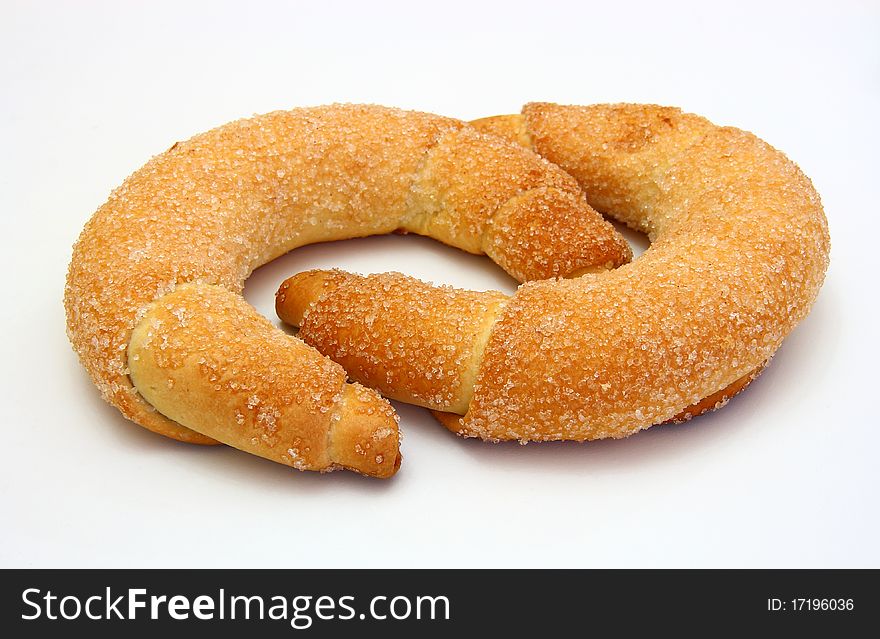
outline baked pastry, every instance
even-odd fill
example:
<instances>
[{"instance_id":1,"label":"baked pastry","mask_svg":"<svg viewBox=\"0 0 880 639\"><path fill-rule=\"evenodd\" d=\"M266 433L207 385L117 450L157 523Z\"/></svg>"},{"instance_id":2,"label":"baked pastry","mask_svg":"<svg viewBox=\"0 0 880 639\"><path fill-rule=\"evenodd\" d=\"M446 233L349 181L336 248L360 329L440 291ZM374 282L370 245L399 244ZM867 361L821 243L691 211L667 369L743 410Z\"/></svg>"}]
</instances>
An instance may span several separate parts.
<instances>
[{"instance_id":1,"label":"baked pastry","mask_svg":"<svg viewBox=\"0 0 880 639\"><path fill-rule=\"evenodd\" d=\"M312 272L289 279L280 288L276 306L282 319L300 326L300 337L344 366L351 377L396 398L430 407L445 426L460 434L490 440L583 440L624 437L655 424L683 420L723 404L762 370L786 336L808 312L823 281L830 251L827 224L820 200L809 179L788 158L752 134L667 107L625 104L582 107L538 103L526 105L521 115L476 120L475 127L533 149L575 177L595 209L649 235L651 246L638 260L613 270L558 269L557 277L526 282L511 298L495 292L476 293L429 286L397 274L358 276L337 272Z\"/></svg>"},{"instance_id":2,"label":"baked pastry","mask_svg":"<svg viewBox=\"0 0 880 639\"><path fill-rule=\"evenodd\" d=\"M274 326L241 298L242 283L255 268L304 244L404 230L424 234L471 252L485 252L518 278L545 278L579 269L612 268L631 259L628 246L610 224L589 207L573 178L533 153L449 118L375 106L338 105L277 112L231 123L172 146L129 177L87 223L73 251L65 292L68 334L76 352L105 399L132 420L153 431L183 441L204 444L221 442L296 468L323 471L341 467L384 478L394 473L400 464L396 416L387 402L372 390L347 383L344 369ZM556 244L560 233L570 238L570 245Z\"/></svg>"}]
</instances>

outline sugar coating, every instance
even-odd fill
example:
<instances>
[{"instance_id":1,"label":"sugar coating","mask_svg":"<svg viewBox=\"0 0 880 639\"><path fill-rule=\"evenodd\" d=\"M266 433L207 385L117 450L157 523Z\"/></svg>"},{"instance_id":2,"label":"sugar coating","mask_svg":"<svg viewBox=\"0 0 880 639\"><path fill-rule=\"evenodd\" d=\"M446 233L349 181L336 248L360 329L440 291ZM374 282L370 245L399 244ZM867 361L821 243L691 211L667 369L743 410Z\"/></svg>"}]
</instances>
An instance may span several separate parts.
<instances>
[{"instance_id":1,"label":"sugar coating","mask_svg":"<svg viewBox=\"0 0 880 639\"><path fill-rule=\"evenodd\" d=\"M588 204L582 192L563 190L553 187L538 187L511 199L493 217L483 238L483 247L487 255L519 281L542 279L558 276L568 276L579 272L612 269L630 261L632 256L631 248L619 234L606 228L607 222Z\"/></svg>"},{"instance_id":2,"label":"sugar coating","mask_svg":"<svg viewBox=\"0 0 880 639\"><path fill-rule=\"evenodd\" d=\"M129 344L130 375L141 395L163 414L215 439L252 453L301 469L324 470L334 463L328 444L332 420L339 417L346 378L346 371L301 342L281 332L236 294L218 286L182 284L150 307L144 320L137 325ZM182 402L179 388L187 395Z\"/></svg>"},{"instance_id":3,"label":"sugar coating","mask_svg":"<svg viewBox=\"0 0 880 639\"><path fill-rule=\"evenodd\" d=\"M807 314L823 281L828 262L829 240L824 211L810 181L782 154L746 131L715 126L704 119L672 108L637 105L579 107L527 104L521 117L502 116L477 122L478 127L535 149L576 177L595 208L649 234L654 243L638 261L610 271L593 270L573 279L552 278L525 283L512 298L490 313L476 302L457 319L472 325L479 316L492 323L473 386L473 399L460 419L461 405L441 407L440 422L459 434L491 440L582 440L626 436L654 424L681 420L723 405L761 371L790 330ZM353 286L331 286L314 300L305 324L307 339L351 369L375 380L383 370L398 371L384 380L383 392L437 409L440 403L412 392L413 377L452 379L464 374L457 358L435 372L431 355L458 342L446 288L431 289L393 274L359 278L335 273L334 282L352 278ZM570 238L561 232L546 254L524 232L504 249L530 256L532 264L565 259ZM504 208L542 191L535 188L509 200L492 218L491 225L501 226ZM540 227L540 208L522 218Z\"/></svg>"},{"instance_id":4,"label":"sugar coating","mask_svg":"<svg viewBox=\"0 0 880 639\"><path fill-rule=\"evenodd\" d=\"M509 198L483 196L469 184L468 171L445 172L443 158L430 153L446 141L460 138L464 148L486 136L458 135L465 125L454 120L378 107L341 105L274 113L232 123L173 146L130 177L91 219L74 248L65 294L69 337L103 396L130 418L155 431L187 441L211 443L213 439L170 420L145 401L131 383L129 363L140 362L142 353L126 353L135 326L158 337L150 342L152 372L174 370L174 335L195 321L186 307L161 305L183 282L196 288L218 286L236 296L252 269L302 244L391 231L411 223L412 230L436 234L442 241L487 251L515 276L527 279L534 269L549 275L588 272L575 280L548 279L525 284L503 308L489 335L461 433L486 439L546 440L621 437L669 419L758 370L811 307L827 269L829 241L822 205L809 180L782 154L750 134L668 108L636 105L569 107L533 103L517 118L505 118L516 142L526 143L576 177L594 208L648 233L654 244L637 262L605 273L593 270L627 261L625 254L606 259L604 249L576 264L564 249L582 236L559 229L555 244L544 230L566 225L568 207L556 204L571 195L562 178L545 168L545 185L508 173L511 152L489 142L467 167ZM374 394L349 387L334 396L329 437L361 446L339 454L386 462L386 452L375 453L372 436L349 435L339 404L356 404L364 419L377 417L371 432L384 432L391 410ZM277 429L280 410L256 392L227 412L230 425ZM186 397L180 380L169 374L155 390ZM423 337L416 331L398 361L424 353ZM302 464L303 446L279 442L292 465ZM438 406L451 407L449 380L442 371ZM612 253L617 240L598 229L595 236ZM271 384L272 370L252 364L261 383ZM431 189L422 178L432 172L447 182ZM443 329L438 344L448 346L453 331ZM205 374L215 392L227 383ZM493 314L488 306L470 318ZM297 380L306 393L311 381ZM447 361L463 363L461 352Z\"/></svg>"},{"instance_id":5,"label":"sugar coating","mask_svg":"<svg viewBox=\"0 0 880 639\"><path fill-rule=\"evenodd\" d=\"M829 238L822 205L808 178L781 153L753 135L668 108L637 105L603 105L584 108L531 103L522 113L534 148L577 178L594 207L650 234L653 245L636 261L618 269L566 280L556 279L525 283L505 307L490 336L476 382L474 400L460 425L462 434L490 439L546 440L621 437L677 417L686 408L762 368L794 326L807 314L823 281L828 262Z\"/></svg>"},{"instance_id":6,"label":"sugar coating","mask_svg":"<svg viewBox=\"0 0 880 639\"><path fill-rule=\"evenodd\" d=\"M69 339L105 399L118 407L125 416L157 432L186 441L210 443L211 439L166 419L141 398L129 381L126 354L129 336L149 304L184 282L215 284L239 294L247 276L256 267L296 247L316 241L388 232L396 228L423 155L445 132L460 128L463 123L435 116L369 106L337 105L268 114L234 122L176 144L129 177L87 223L73 251L65 292Z\"/></svg>"},{"instance_id":7,"label":"sugar coating","mask_svg":"<svg viewBox=\"0 0 880 639\"><path fill-rule=\"evenodd\" d=\"M761 371L791 329L807 314L823 281L828 262L829 238L822 205L809 180L782 154L746 131L715 126L704 119L672 108L635 105L580 107L532 104L520 118L503 116L478 122L480 128L532 147L576 176L594 207L650 235L653 245L638 261L608 272L594 271L572 279L553 278L526 283L494 315L474 384L472 400L463 419L448 407L436 415L447 428L462 435L494 441L582 440L624 437L654 424L683 420L723 405ZM393 290L381 285L387 275L356 279L358 294L354 299L344 287L330 289L314 305L314 345L333 354L350 334L360 338L344 345L357 351L353 361L368 361L369 372L400 363L431 361L426 355L453 342L444 328L449 322L442 302L434 312L406 314L406 305L432 309L433 299L441 300L449 293L400 280ZM382 317L381 330L367 335L360 328L378 312ZM392 395L413 382L390 379L383 391ZM539 263L545 257L538 245L521 249ZM569 239L561 232L555 245L563 260ZM393 353L381 348L388 335L401 340ZM470 323L484 311L477 306L463 313ZM505 217L496 211L492 225Z\"/></svg>"},{"instance_id":8,"label":"sugar coating","mask_svg":"<svg viewBox=\"0 0 880 639\"><path fill-rule=\"evenodd\" d=\"M424 234L472 253L484 253L519 281L566 275L579 268L592 267L613 268L631 260L632 253L626 241L588 203L575 180L568 174L524 148L467 127L447 134L429 151L413 186L409 208L414 213L401 224L405 230Z\"/></svg>"},{"instance_id":9,"label":"sugar coating","mask_svg":"<svg viewBox=\"0 0 880 639\"><path fill-rule=\"evenodd\" d=\"M352 379L379 390L388 397L435 409L464 413L472 398L474 381L490 330L508 297L497 291L475 292L444 286L437 287L398 273L385 273L367 277L336 271L326 273L323 289L311 300L300 326L299 337L344 367ZM306 293L296 285L303 277L295 277L285 282L286 296L301 297Z\"/></svg>"},{"instance_id":10,"label":"sugar coating","mask_svg":"<svg viewBox=\"0 0 880 639\"><path fill-rule=\"evenodd\" d=\"M130 380L127 350L133 329L148 319L148 311L183 284L220 287L238 296L251 270L280 255L308 243L392 232L409 220L428 220L438 210L465 221L455 242L468 243L467 234L480 233L478 218L485 227L499 206L525 189L573 183L565 174L538 157L476 132L460 136L468 157L478 158L479 178L492 186L486 192L469 184L475 179L466 169L444 170L442 141L451 141L466 125L450 118L367 105L335 105L272 113L234 122L175 144L129 177L91 218L74 247L65 290L68 336L103 397L130 419L158 433L193 443L215 443L212 437L169 419L143 398ZM375 394L367 394L379 428L388 405ZM237 409L226 416L240 433L251 424L247 413ZM170 375L164 382L179 401L189 401L180 381ZM426 195L422 171L437 171L436 196ZM192 320L185 307L168 311L181 330ZM264 412L258 423L268 427L279 420L274 412ZM453 204L428 205L429 200L449 194ZM287 458L300 459L303 448L290 445ZM613 233L600 218L598 235ZM271 374L254 361L254 375ZM394 454L381 454L386 463L400 462ZM305 392L313 380L297 379ZM437 239L452 241L448 233Z\"/></svg>"}]
</instances>

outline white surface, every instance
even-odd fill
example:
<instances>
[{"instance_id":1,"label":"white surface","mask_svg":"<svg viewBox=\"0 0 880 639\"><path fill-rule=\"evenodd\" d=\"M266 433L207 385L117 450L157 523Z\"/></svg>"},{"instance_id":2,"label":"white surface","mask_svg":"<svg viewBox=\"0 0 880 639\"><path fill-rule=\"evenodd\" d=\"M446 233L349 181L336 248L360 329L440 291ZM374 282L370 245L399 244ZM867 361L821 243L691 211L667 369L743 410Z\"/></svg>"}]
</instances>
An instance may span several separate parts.
<instances>
[{"instance_id":1,"label":"white surface","mask_svg":"<svg viewBox=\"0 0 880 639\"><path fill-rule=\"evenodd\" d=\"M880 441L876 408L876 319L877 115L880 111L880 13L876 2L796 3L608 3L406 3L57 3L3 2L0 9L0 215L5 298L2 307L2 426L0 566L794 566L880 566L877 453ZM754 386L723 410L683 426L656 428L623 442L517 446L463 441L445 432L423 409L401 406L404 461L400 473L388 483L348 474L302 474L230 449L193 447L160 438L126 421L101 401L66 341L61 296L70 248L85 221L124 177L174 141L252 112L337 101L376 102L467 118L515 111L529 99L577 103L634 101L672 104L750 130L787 152L812 178L824 200L833 238L832 266L816 306ZM313 266L336 266L363 271L400 270L423 278L473 288L513 288L507 277L485 259L469 257L419 237L387 237L308 247L259 270L248 284L247 298L271 318L273 290L285 276Z\"/></svg>"}]
</instances>

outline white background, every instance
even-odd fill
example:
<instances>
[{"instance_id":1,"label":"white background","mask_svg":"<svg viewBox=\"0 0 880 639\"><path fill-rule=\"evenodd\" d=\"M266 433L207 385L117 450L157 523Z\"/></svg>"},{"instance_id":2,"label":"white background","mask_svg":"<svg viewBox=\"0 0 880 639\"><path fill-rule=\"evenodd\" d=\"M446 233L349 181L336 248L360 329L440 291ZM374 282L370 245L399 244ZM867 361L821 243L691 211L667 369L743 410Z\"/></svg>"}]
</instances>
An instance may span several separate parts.
<instances>
[{"instance_id":1,"label":"white background","mask_svg":"<svg viewBox=\"0 0 880 639\"><path fill-rule=\"evenodd\" d=\"M233 566L322 567L583 566L880 567L878 498L877 315L878 115L880 111L880 13L877 2L588 3L584 2L409 2L0 3L0 228L3 281L0 435L0 566ZM88 217L126 176L171 143L238 117L276 109L341 101L380 103L468 118L515 111L530 99L582 104L610 101L652 102L675 105L757 133L798 162L822 194L831 228L832 264L818 302L753 387L723 410L681 426L656 428L624 441L585 444L495 445L457 439L420 409L401 405L404 463L397 477L385 483L342 472L326 475L299 473L227 448L193 447L158 437L126 421L100 399L66 340L61 299L70 248ZM246 297L272 319L272 295L283 277L313 266L336 266L366 272L393 270L464 287L513 289L512 282L486 259L467 256L419 237L386 237L304 248L260 270L249 281Z\"/></svg>"}]
</instances>

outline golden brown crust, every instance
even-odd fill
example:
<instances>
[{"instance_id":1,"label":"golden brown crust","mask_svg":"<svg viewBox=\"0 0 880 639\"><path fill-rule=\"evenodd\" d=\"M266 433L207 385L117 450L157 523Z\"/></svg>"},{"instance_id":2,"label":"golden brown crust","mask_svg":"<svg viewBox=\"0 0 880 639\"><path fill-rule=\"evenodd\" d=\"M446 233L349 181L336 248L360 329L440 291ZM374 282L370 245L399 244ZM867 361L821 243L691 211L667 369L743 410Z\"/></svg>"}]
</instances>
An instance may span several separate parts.
<instances>
[{"instance_id":1,"label":"golden brown crust","mask_svg":"<svg viewBox=\"0 0 880 639\"><path fill-rule=\"evenodd\" d=\"M521 114L492 116L470 121L470 125L481 132L501 138L530 150L534 150L533 141L525 120Z\"/></svg>"},{"instance_id":2,"label":"golden brown crust","mask_svg":"<svg viewBox=\"0 0 880 639\"><path fill-rule=\"evenodd\" d=\"M528 104L521 115L483 123L566 169L584 189L591 206L651 235L653 245L637 262L603 272L628 260L624 244L572 189L571 181L550 165L448 119L376 107L338 106L275 113L229 124L176 145L129 178L87 224L74 250L65 293L69 338L104 396L127 416L153 430L186 441L213 443L212 436L286 464L283 451L294 450L300 466L326 470L337 464L377 476L390 476L398 466L396 426L389 406L372 391L345 384L341 370L260 319L237 295L251 269L301 244L403 229L426 233L467 250L484 251L521 279L588 273L576 279L547 279L524 284L511 299L457 291L446 296L403 279L359 281L338 275L317 301L300 310L306 335L325 330L308 322L339 308L335 299L358 299L365 310L391 302L374 293L374 282L431 304L393 309L411 327L424 320L388 358L396 363L386 369L375 345L358 335L365 379L391 374L385 390L431 406L468 412L454 425L462 434L490 439L546 440L621 437L717 403L749 381L809 309L825 276L829 243L822 205L809 180L785 156L751 134L669 108L646 105L559 106ZM257 398L267 409L241 424L241 395L229 386L236 378L260 386ZM217 333L215 315L189 316L207 303L222 310ZM144 394L188 426L170 420L143 399ZM357 311L334 328L352 334ZM260 345L275 344L278 354L256 358ZM320 343L332 344L337 335L328 329ZM291 377L276 387L279 366ZM314 375L296 376L297 367L313 368ZM378 336L394 334L391 323Z\"/></svg>"},{"instance_id":3,"label":"golden brown crust","mask_svg":"<svg viewBox=\"0 0 880 639\"><path fill-rule=\"evenodd\" d=\"M828 229L819 199L808 179L785 156L751 134L736 129L716 127L700 118L662 107L620 104L578 108L534 103L523 110L537 150L576 176L595 207L653 235L652 247L636 261L616 270L573 279L525 283L506 307L492 333L476 383L475 396L463 423L465 433L483 438L533 440L621 437L670 419L697 402L740 379L767 361L796 323L806 315L822 283L828 260Z\"/></svg>"},{"instance_id":4,"label":"golden brown crust","mask_svg":"<svg viewBox=\"0 0 880 639\"><path fill-rule=\"evenodd\" d=\"M682 411L666 423L682 423L710 411L718 409L726 405L728 401L741 392L762 372L768 363L768 361L756 369L748 373L723 389L711 394Z\"/></svg>"},{"instance_id":5,"label":"golden brown crust","mask_svg":"<svg viewBox=\"0 0 880 639\"><path fill-rule=\"evenodd\" d=\"M145 402L130 383L125 355L129 336L149 304L183 282L198 281L240 292L247 275L256 267L294 248L315 241L387 232L396 229L424 152L447 132L464 126L460 122L436 116L368 106L341 105L272 113L231 123L180 143L155 158L123 183L87 224L75 246L65 291L69 338L105 399L118 407L125 416L152 430L185 441L211 444L212 440L164 417Z\"/></svg>"},{"instance_id":6,"label":"golden brown crust","mask_svg":"<svg viewBox=\"0 0 880 639\"><path fill-rule=\"evenodd\" d=\"M731 399L745 389L763 370L764 365L739 379L723 389L706 397L687 408L671 419L663 423L682 423L708 412L721 408ZM465 436L470 436L467 431L461 414L437 410L431 410L432 415L436 418L439 423L452 432Z\"/></svg>"},{"instance_id":7,"label":"golden brown crust","mask_svg":"<svg viewBox=\"0 0 880 639\"><path fill-rule=\"evenodd\" d=\"M354 383L345 385L341 405L332 419L328 441L328 451L333 464L371 477L386 478L393 476L401 466L402 456L399 451L400 434L397 427L398 417L388 403L383 400L375 390Z\"/></svg>"},{"instance_id":8,"label":"golden brown crust","mask_svg":"<svg viewBox=\"0 0 880 639\"><path fill-rule=\"evenodd\" d=\"M377 396L370 398L346 385L346 371L298 340L278 330L238 295L218 286L184 284L155 302L133 331L127 352L131 379L143 397L163 415L226 444L301 470L329 471L341 465L365 474L388 476L393 473L397 451L397 421L390 407ZM374 457L355 456L355 450L374 440L383 447L384 463L377 464ZM370 419L364 419L367 410L372 410Z\"/></svg>"},{"instance_id":9,"label":"golden brown crust","mask_svg":"<svg viewBox=\"0 0 880 639\"><path fill-rule=\"evenodd\" d=\"M481 239L494 214L512 198L533 189L550 186L576 194L581 190L571 176L545 160L537 159L533 153L492 136L484 135L469 126L449 133L427 152L413 187L408 208L414 213L401 224L405 230L429 236L472 253L482 253ZM589 206L584 202L582 206L588 211Z\"/></svg>"},{"instance_id":10,"label":"golden brown crust","mask_svg":"<svg viewBox=\"0 0 880 639\"><path fill-rule=\"evenodd\" d=\"M299 336L307 343L343 366L352 379L380 391L388 397L431 408L464 413L472 398L474 381L490 330L508 297L496 291L480 292L434 286L397 273L387 273L366 277L338 271L311 271L299 274L285 281L279 290L277 309L280 319L300 327Z\"/></svg>"},{"instance_id":11,"label":"golden brown crust","mask_svg":"<svg viewBox=\"0 0 880 639\"><path fill-rule=\"evenodd\" d=\"M571 275L576 272L605 270L615 268L629 262L632 256L631 249L623 237L605 227L607 222L598 223L600 215L587 206L583 193L565 191L552 187L543 187L531 190L511 199L495 215L484 236L483 247L486 254L495 262L520 282L530 280Z\"/></svg>"},{"instance_id":12,"label":"golden brown crust","mask_svg":"<svg viewBox=\"0 0 880 639\"><path fill-rule=\"evenodd\" d=\"M352 275L336 269L332 270L315 270L302 272L282 282L275 296L275 306L276 314L286 323L295 327L300 327L306 314L315 301L321 298L328 289L335 287L337 283Z\"/></svg>"},{"instance_id":13,"label":"golden brown crust","mask_svg":"<svg viewBox=\"0 0 880 639\"><path fill-rule=\"evenodd\" d=\"M461 414L437 410L431 410L430 412L440 424L450 431L458 435L467 437L468 435L464 430L463 418Z\"/></svg>"},{"instance_id":14,"label":"golden brown crust","mask_svg":"<svg viewBox=\"0 0 880 639\"><path fill-rule=\"evenodd\" d=\"M491 440L581 440L624 437L655 424L680 419L715 406L743 388L767 362L793 327L807 314L821 286L828 263L829 241L824 211L811 183L788 158L751 134L669 108L646 105L601 105L584 108L532 103L524 108L522 117L484 121L484 126L520 139L523 123L537 151L576 177L593 206L652 236L652 246L635 262L610 271L591 272L575 279L549 279L525 283L503 308L491 329L475 381L473 398L463 419L440 415L446 425L460 434ZM332 343L335 331L349 331L363 319L354 307L339 325L331 324L317 345ZM424 345L414 340L396 358L417 360ZM378 369L384 362L381 350L360 343ZM378 338L402 331L390 316ZM330 308L339 301L328 292L320 303ZM388 298L376 291L380 304ZM439 321L428 314L423 322Z\"/></svg>"},{"instance_id":15,"label":"golden brown crust","mask_svg":"<svg viewBox=\"0 0 880 639\"><path fill-rule=\"evenodd\" d=\"M246 449L232 416L239 400L234 394L217 404L217 423L199 415L208 405L209 390L193 362L172 373L153 357L150 372L141 365L137 379L154 377L196 384L203 396L194 399L173 391L153 398L185 424L157 412L132 383L126 354L133 331L159 311L158 305L188 282L206 296L217 286L236 297L252 269L296 247L311 243L394 231L420 219L429 233L454 245L478 247L496 209L521 192L550 185L577 189L570 177L537 156L472 131L461 122L437 116L375 106L337 105L272 113L234 122L176 144L127 179L87 224L74 248L65 291L68 333L75 350L105 399L119 408L126 417L160 434L195 443L215 443L214 436ZM383 473L396 466L397 456L388 450L374 456L372 471L364 454L344 450L346 442L360 432L339 422L339 454L363 472ZM357 407L361 415L387 415L388 405L378 395L364 392L357 401L336 400ZM614 244L615 231L592 211L593 236ZM478 173L471 175L444 156L481 159ZM299 392L326 382L335 388L339 371L324 380L297 377ZM298 427L290 420L291 438L321 429L306 419ZM270 373L263 362L248 360L248 374L263 376ZM321 469L327 460L308 445L315 457L302 465ZM279 460L276 448L252 451ZM244 352L227 353L228 362L243 361ZM587 253L574 268L591 267ZM529 265L511 262L511 267L528 272ZM314 352L297 348L311 362ZM507 163L513 157L517 162L514 174ZM366 419L381 429L381 419ZM520 241L513 232L506 241ZM585 200L579 206L590 215Z\"/></svg>"},{"instance_id":16,"label":"golden brown crust","mask_svg":"<svg viewBox=\"0 0 880 639\"><path fill-rule=\"evenodd\" d=\"M519 281L565 275L580 268L613 268L631 260L631 249L621 235L588 204L575 180L556 166L538 158L530 151L467 127L449 133L428 152L415 182L408 206L411 214L401 223L403 230L423 234L472 253L485 254Z\"/></svg>"}]
</instances>

